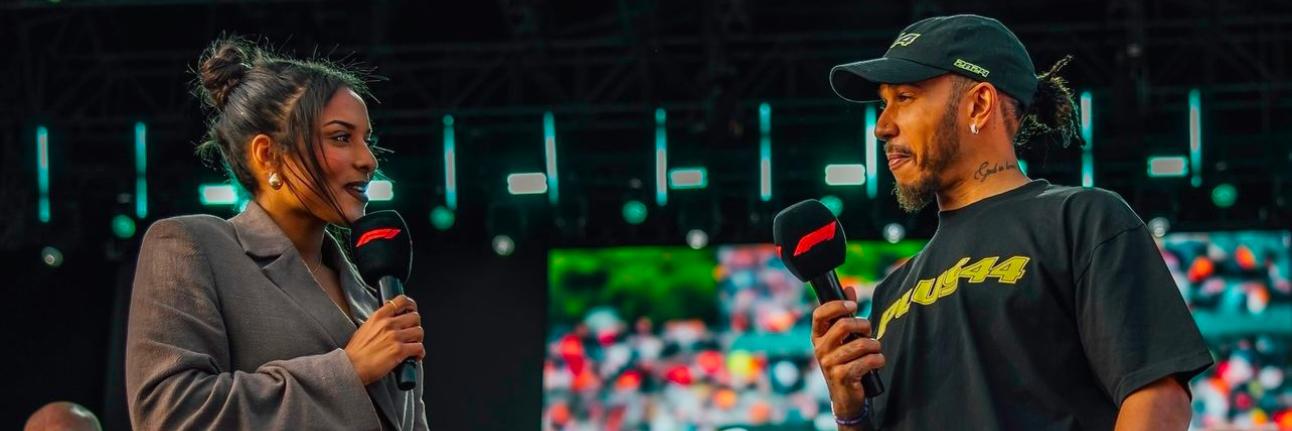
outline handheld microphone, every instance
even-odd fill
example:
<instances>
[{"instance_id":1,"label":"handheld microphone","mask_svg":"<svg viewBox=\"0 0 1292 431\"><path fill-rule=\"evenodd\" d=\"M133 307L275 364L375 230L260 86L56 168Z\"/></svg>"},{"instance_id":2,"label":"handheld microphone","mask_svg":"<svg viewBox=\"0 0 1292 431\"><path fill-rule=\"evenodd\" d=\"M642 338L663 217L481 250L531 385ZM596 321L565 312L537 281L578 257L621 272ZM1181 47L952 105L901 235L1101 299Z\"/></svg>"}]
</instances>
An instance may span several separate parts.
<instances>
[{"instance_id":1,"label":"handheld microphone","mask_svg":"<svg viewBox=\"0 0 1292 431\"><path fill-rule=\"evenodd\" d=\"M776 215L773 224L773 235L778 254L788 269L796 278L811 285L821 303L846 299L835 270L844 263L846 255L846 239L842 226L828 208L818 201L809 199L790 206ZM883 393L884 387L880 378L874 369L861 377L861 382L867 398L871 398ZM844 341L848 342L857 338L856 334L849 334Z\"/></svg>"},{"instance_id":2,"label":"handheld microphone","mask_svg":"<svg viewBox=\"0 0 1292 431\"><path fill-rule=\"evenodd\" d=\"M405 222L397 212L392 210L384 210L367 214L352 223L351 242L354 262L364 282L371 286L378 286L384 303L404 293L403 283L408 279L411 269L411 238ZM409 390L416 387L417 373L415 359L409 358L398 365L392 372L396 377L397 385L400 390Z\"/></svg>"}]
</instances>

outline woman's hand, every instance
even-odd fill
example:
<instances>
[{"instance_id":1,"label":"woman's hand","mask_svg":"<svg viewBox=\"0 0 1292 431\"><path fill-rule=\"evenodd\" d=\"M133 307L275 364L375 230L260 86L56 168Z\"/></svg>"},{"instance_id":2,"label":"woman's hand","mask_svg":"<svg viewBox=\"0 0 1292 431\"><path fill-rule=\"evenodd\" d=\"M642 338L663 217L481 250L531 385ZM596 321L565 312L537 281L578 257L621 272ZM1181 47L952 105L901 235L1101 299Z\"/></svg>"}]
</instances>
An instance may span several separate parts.
<instances>
[{"instance_id":1,"label":"woman's hand","mask_svg":"<svg viewBox=\"0 0 1292 431\"><path fill-rule=\"evenodd\" d=\"M420 360L425 356L425 348L422 343L424 334L416 304L411 298L401 295L387 302L370 317L354 334L344 349L364 385L368 385L379 380L406 359L414 357Z\"/></svg>"}]
</instances>

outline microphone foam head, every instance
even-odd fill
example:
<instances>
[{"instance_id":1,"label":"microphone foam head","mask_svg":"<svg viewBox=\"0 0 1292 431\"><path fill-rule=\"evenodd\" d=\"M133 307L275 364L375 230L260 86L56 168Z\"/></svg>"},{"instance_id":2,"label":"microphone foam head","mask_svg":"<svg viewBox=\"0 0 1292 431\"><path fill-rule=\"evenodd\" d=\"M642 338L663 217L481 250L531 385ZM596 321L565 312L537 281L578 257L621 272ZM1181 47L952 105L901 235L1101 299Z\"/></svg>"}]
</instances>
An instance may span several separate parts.
<instances>
[{"instance_id":1,"label":"microphone foam head","mask_svg":"<svg viewBox=\"0 0 1292 431\"><path fill-rule=\"evenodd\" d=\"M778 253L789 271L800 280L806 282L835 269L844 263L846 255L846 239L842 226L826 206L815 200L806 200L786 208L776 215L773 225L773 234Z\"/></svg>"},{"instance_id":2,"label":"microphone foam head","mask_svg":"<svg viewBox=\"0 0 1292 431\"><path fill-rule=\"evenodd\" d=\"M397 212L392 210L370 212L352 223L351 242L352 255L355 264L364 281L371 286L376 286L382 276L393 276L404 282L408 279L411 269L412 248L410 235L405 222Z\"/></svg>"}]
</instances>

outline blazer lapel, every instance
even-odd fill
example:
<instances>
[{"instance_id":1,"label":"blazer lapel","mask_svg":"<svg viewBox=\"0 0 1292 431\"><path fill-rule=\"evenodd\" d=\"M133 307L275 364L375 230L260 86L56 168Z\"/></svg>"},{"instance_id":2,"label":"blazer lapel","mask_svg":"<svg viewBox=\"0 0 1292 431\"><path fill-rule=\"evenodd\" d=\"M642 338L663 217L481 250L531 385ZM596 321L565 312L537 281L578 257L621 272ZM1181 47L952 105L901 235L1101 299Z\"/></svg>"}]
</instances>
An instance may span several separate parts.
<instances>
[{"instance_id":1,"label":"blazer lapel","mask_svg":"<svg viewBox=\"0 0 1292 431\"><path fill-rule=\"evenodd\" d=\"M330 259L333 267L337 271L339 280L349 302L355 325L362 325L382 303L377 292L362 281L357 270L344 256L340 243L330 236L324 240L324 256ZM396 397L401 400L405 397L410 396L413 391L402 391L398 389L391 375L388 375L366 387L369 394L392 425L398 430L408 429L412 427L412 422L405 423L405 418L400 413L404 411L395 402Z\"/></svg>"},{"instance_id":2,"label":"blazer lapel","mask_svg":"<svg viewBox=\"0 0 1292 431\"><path fill-rule=\"evenodd\" d=\"M340 281L355 320L351 322L325 293L311 274L294 246L268 214L256 202L250 202L244 211L230 220L234 227L239 240L247 254L262 261L269 260L262 268L263 273L328 334L336 347L342 348L347 344L357 327L367 320L381 303L374 292L359 279L357 271L345 258L340 245L329 235L323 240L323 257L331 261ZM398 390L389 374L365 388L382 414L399 430L410 428L411 424L404 424L394 401L395 397L408 396L407 392Z\"/></svg>"},{"instance_id":3,"label":"blazer lapel","mask_svg":"<svg viewBox=\"0 0 1292 431\"><path fill-rule=\"evenodd\" d=\"M262 267L263 274L286 294L298 307L321 327L336 347L345 347L356 327L345 318L344 314L327 296L310 273L299 253L278 226L259 205L251 201L242 213L230 220L246 253L256 258L271 261Z\"/></svg>"}]
</instances>

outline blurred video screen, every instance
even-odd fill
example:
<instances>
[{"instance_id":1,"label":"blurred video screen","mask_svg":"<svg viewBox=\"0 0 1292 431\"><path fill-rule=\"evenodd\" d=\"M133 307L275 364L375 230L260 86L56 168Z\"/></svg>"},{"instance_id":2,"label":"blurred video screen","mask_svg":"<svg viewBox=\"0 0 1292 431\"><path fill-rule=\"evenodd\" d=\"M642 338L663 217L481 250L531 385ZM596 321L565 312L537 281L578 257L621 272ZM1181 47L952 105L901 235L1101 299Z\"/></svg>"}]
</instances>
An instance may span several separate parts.
<instances>
[{"instance_id":1,"label":"blurred video screen","mask_svg":"<svg viewBox=\"0 0 1292 431\"><path fill-rule=\"evenodd\" d=\"M1163 256L1217 363L1191 382L1194 413L1191 429L1248 429L1292 430L1292 384L1285 377L1292 373L1292 284L1289 277L1292 266L1292 234L1286 231L1235 231L1231 232L1171 233L1158 240Z\"/></svg>"},{"instance_id":2,"label":"blurred video screen","mask_svg":"<svg viewBox=\"0 0 1292 431\"><path fill-rule=\"evenodd\" d=\"M835 429L824 382L812 356L807 317L816 303L813 291L788 273L770 245L737 245L695 250L685 247L626 247L552 250L549 260L549 314L543 380L543 428L549 430L723 430ZM1194 414L1191 429L1292 429L1292 383L1285 379L1292 369L1292 234L1282 231L1243 231L1169 234L1158 240L1162 255L1218 364L1191 381ZM849 242L847 262L838 270L842 284L859 288L860 316L870 315L870 297L877 282L923 248L924 241L910 240L894 244L883 242Z\"/></svg>"},{"instance_id":3,"label":"blurred video screen","mask_svg":"<svg viewBox=\"0 0 1292 431\"><path fill-rule=\"evenodd\" d=\"M815 294L787 271L771 245L739 245L696 250L683 247L631 247L553 250L550 256L549 321L543 377L543 428L551 430L714 430L736 428L754 430L835 428L825 384L811 352L809 315L816 303ZM895 244L884 242L850 242L846 262L838 271L842 284L857 287L863 316L868 314L870 294L879 280L921 249L923 241L906 241Z\"/></svg>"}]
</instances>

